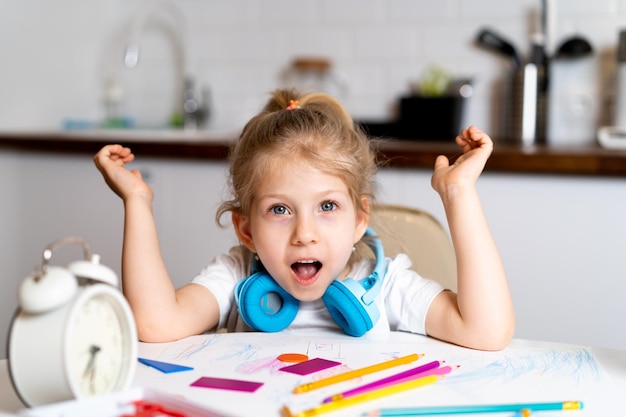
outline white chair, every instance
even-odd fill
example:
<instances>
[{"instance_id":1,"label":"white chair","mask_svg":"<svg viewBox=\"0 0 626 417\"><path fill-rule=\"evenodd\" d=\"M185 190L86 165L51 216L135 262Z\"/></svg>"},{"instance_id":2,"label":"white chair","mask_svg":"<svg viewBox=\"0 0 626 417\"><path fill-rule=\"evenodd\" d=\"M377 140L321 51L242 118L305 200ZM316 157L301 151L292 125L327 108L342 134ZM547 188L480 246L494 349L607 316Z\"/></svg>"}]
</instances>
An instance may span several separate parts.
<instances>
[{"instance_id":1,"label":"white chair","mask_svg":"<svg viewBox=\"0 0 626 417\"><path fill-rule=\"evenodd\" d=\"M456 262L455 255L451 240L446 229L433 216L426 212L415 208L392 205L375 205L372 209L370 220L370 225L377 233L382 241L386 256L391 257L399 253L407 253L413 264L413 269L424 277L440 282L444 287L453 291L457 291Z\"/></svg>"}]
</instances>

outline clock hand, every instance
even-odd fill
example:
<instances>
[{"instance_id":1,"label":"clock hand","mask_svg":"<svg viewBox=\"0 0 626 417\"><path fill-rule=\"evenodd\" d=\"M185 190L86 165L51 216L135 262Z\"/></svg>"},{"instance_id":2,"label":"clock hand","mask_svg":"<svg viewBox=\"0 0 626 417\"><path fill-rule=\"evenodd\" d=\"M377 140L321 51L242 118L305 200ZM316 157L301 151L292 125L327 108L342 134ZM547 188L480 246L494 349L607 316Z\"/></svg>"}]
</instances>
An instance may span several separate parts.
<instances>
[{"instance_id":1,"label":"clock hand","mask_svg":"<svg viewBox=\"0 0 626 417\"><path fill-rule=\"evenodd\" d=\"M83 377L88 377L90 381L90 386L92 390L94 389L93 384L95 376L95 360L97 353L102 349L96 345L91 345L89 350L90 356L87 366L83 374Z\"/></svg>"},{"instance_id":2,"label":"clock hand","mask_svg":"<svg viewBox=\"0 0 626 417\"><path fill-rule=\"evenodd\" d=\"M95 366L95 359L96 355L101 349L99 346L95 345L91 345L89 350L90 356L87 366L84 372L83 376L86 376Z\"/></svg>"}]
</instances>

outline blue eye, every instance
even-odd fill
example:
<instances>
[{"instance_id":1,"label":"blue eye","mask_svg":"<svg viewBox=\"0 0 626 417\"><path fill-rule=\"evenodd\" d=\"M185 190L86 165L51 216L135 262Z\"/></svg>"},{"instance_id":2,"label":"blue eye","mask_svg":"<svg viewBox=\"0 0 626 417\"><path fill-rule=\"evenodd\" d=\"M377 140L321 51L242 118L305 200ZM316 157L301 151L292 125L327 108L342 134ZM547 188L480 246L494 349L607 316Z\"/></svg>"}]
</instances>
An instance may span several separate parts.
<instances>
[{"instance_id":1,"label":"blue eye","mask_svg":"<svg viewBox=\"0 0 626 417\"><path fill-rule=\"evenodd\" d=\"M270 212L273 214L280 215L286 214L287 212L286 206L278 205L270 208Z\"/></svg>"},{"instance_id":2,"label":"blue eye","mask_svg":"<svg viewBox=\"0 0 626 417\"><path fill-rule=\"evenodd\" d=\"M321 210L324 211L331 211L335 209L336 208L336 204L333 202L325 202L321 204Z\"/></svg>"}]
</instances>

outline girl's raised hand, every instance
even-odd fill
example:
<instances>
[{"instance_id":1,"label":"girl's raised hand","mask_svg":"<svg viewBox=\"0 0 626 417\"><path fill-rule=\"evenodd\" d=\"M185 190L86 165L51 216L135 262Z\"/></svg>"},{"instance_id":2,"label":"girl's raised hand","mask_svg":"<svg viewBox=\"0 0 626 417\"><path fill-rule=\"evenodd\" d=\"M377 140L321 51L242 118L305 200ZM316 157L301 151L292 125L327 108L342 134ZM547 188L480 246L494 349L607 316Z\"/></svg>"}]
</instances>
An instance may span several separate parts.
<instances>
[{"instance_id":1,"label":"girl's raised hand","mask_svg":"<svg viewBox=\"0 0 626 417\"><path fill-rule=\"evenodd\" d=\"M448 158L443 155L437 157L431 183L434 189L440 194L445 193L450 186L455 186L474 185L483 170L487 160L493 149L493 142L490 137L475 126L470 126L469 128L463 129L460 135L456 137L456 143L462 148L462 153L451 165Z\"/></svg>"},{"instance_id":2,"label":"girl's raised hand","mask_svg":"<svg viewBox=\"0 0 626 417\"><path fill-rule=\"evenodd\" d=\"M153 192L149 185L143 181L141 174L138 170L129 170L125 168L126 164L134 161L134 155L129 148L116 144L104 146L94 157L94 161L96 166L103 176L106 183L118 196L125 200L132 196L139 196L152 201L153 196Z\"/></svg>"}]
</instances>

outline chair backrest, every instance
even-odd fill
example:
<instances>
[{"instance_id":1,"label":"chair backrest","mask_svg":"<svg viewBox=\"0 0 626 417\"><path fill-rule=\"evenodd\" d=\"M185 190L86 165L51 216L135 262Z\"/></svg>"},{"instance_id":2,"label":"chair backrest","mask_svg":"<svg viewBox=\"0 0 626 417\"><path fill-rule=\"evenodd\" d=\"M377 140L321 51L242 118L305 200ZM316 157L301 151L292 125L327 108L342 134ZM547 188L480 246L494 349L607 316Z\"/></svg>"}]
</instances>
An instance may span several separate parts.
<instances>
[{"instance_id":1,"label":"chair backrest","mask_svg":"<svg viewBox=\"0 0 626 417\"><path fill-rule=\"evenodd\" d=\"M383 244L386 256L394 256L399 253L407 253L413 264L413 269L421 275L439 282L446 288L453 291L457 291L456 260L453 246L447 231L436 218L424 211L410 207L391 205L375 205L372 209L370 220L370 226L377 232Z\"/></svg>"}]
</instances>

